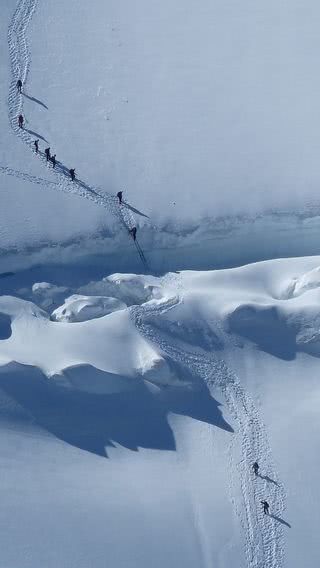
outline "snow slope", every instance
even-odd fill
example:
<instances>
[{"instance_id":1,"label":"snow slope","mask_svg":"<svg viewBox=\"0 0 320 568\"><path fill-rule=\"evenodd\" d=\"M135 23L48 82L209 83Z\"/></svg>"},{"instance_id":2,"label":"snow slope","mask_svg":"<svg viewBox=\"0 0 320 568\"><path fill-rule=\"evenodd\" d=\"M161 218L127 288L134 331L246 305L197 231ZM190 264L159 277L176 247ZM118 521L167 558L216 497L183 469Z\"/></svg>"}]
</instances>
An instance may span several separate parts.
<instances>
[{"instance_id":1,"label":"snow slope","mask_svg":"<svg viewBox=\"0 0 320 568\"><path fill-rule=\"evenodd\" d=\"M9 85L12 80L7 38L9 25L17 2L6 0L1 7L0 36L1 47L0 70L0 116L1 134L0 151L1 195L2 203L0 245L2 254L10 248L25 248L26 246L43 244L49 241L60 241L80 236L83 232L84 221L89 234L105 226L103 213L88 203L82 205L81 200L77 200L66 195L60 195L50 189L50 173L45 170L42 165L33 159L29 149L20 142L12 131L8 119L8 103ZM32 130L32 118L29 119L28 129Z\"/></svg>"},{"instance_id":2,"label":"snow slope","mask_svg":"<svg viewBox=\"0 0 320 568\"><path fill-rule=\"evenodd\" d=\"M314 566L319 562L316 527L320 519L317 507L318 388L320 257L263 262L235 269L206 272L185 272L160 279L127 275L90 283L85 290L113 289L118 300L127 301L130 289L132 307L80 323L51 322L48 314L33 303L11 297L1 298L1 397L2 451L6 457L2 487L10 496L10 511L5 502L0 514L3 544L15 534L22 545L5 547L4 566L31 565L86 566L93 562L96 567L105 565L104 549L112 566L210 565L267 568ZM260 503L263 498L269 501L272 515L264 517ZM21 481L19 470L28 478L24 492L15 492ZM261 475L254 479L252 463L258 459ZM24 530L32 499L32 523ZM35 538L41 525L42 543ZM31 291L36 302L38 286ZM53 483L57 490L53 493L48 487ZM68 540L61 534L68 529Z\"/></svg>"},{"instance_id":3,"label":"snow slope","mask_svg":"<svg viewBox=\"0 0 320 568\"><path fill-rule=\"evenodd\" d=\"M311 0L302 14L299 3L282 4L281 9L272 2L254 8L249 0L242 5L205 2L200 10L196 2L170 4L143 2L133 8L127 1L106 3L96 0L93 6L70 0L66 13L62 2L46 3L5 0L1 19L0 114L2 136L0 166L2 195L6 206L1 221L1 248L3 260L7 260L8 250L36 250L28 264L37 263L39 249L55 261L70 261L74 255L107 254L109 264L119 271L136 270L141 263L127 237L111 198L121 188L136 211L125 211L127 222L141 225L141 244L151 258L153 270L159 272L175 269L178 255L180 268L202 268L240 264L262 258L316 253L319 216L316 141L317 88L310 90L308 81L318 40L315 31L318 7ZM24 140L30 142L40 136L41 152L48 143L60 162L55 173L27 150L13 134L8 121L8 110L17 135L16 119L19 108L28 122ZM75 167L82 183L75 185L66 183L64 168ZM15 86L18 74L26 79L23 97L16 97ZM270 237L265 241L265 223L256 212L274 211L267 223ZM71 191L86 198L86 202L63 194ZM292 246L292 239L298 237L299 251ZM240 238L238 250L234 250L234 237ZM9 26L9 53L7 58L7 30ZM288 216L278 218L279 209ZM97 193L106 195L105 203ZM150 221L139 213L150 215Z\"/></svg>"},{"instance_id":4,"label":"snow slope","mask_svg":"<svg viewBox=\"0 0 320 568\"><path fill-rule=\"evenodd\" d=\"M66 12L63 0L52 3L40 3L31 24L29 45L33 55L28 86L31 92L49 107L49 113L32 113L33 128L49 139L58 156L79 169L79 174L107 191L115 192L123 188L136 206L161 222L167 218L197 220L208 217L287 208L298 210L310 200L318 200L319 173L317 149L319 140L319 84L314 72L319 48L318 24L320 9L317 2L309 0L303 6L296 0L279 3L275 0L255 4L250 0L241 3L204 0L201 5L194 0L172 2L143 0L136 4L123 0L95 0L93 4L70 0Z\"/></svg>"},{"instance_id":5,"label":"snow slope","mask_svg":"<svg viewBox=\"0 0 320 568\"><path fill-rule=\"evenodd\" d=\"M162 277L128 274L143 264L157 274L173 269L239 265L255 259L316 252L318 244L317 84L309 91L318 41L317 26L318 6L310 0L302 9L299 3L229 3L161 2L70 2L41 3L36 0L5 0L1 20L0 94L2 207L1 220L0 331L1 566L5 568L27 567L169 567L313 568L319 564L318 539L318 361L320 350L319 317L319 257L292 258L211 272L175 272ZM55 171L44 159L43 149L49 143L58 160ZM127 233L136 223L139 227L137 249ZM124 188L127 202L121 208L114 194ZM270 516L262 515L261 499L270 502ZM19 131L16 118L23 111L26 129ZM40 138L40 155L33 154L33 138ZM254 478L251 464L258 459L261 474ZM69 167L76 167L77 179L73 184L68 177ZM15 91L18 77L25 82L22 96ZM147 254L147 263L141 254L140 243Z\"/></svg>"}]
</instances>

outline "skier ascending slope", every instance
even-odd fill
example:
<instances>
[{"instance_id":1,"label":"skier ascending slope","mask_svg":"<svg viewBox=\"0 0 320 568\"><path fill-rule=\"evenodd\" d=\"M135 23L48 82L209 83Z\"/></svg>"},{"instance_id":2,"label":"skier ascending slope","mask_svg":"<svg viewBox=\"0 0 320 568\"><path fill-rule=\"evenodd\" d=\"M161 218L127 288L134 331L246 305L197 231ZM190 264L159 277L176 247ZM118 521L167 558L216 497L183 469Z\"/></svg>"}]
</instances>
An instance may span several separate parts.
<instances>
[{"instance_id":1,"label":"skier ascending slope","mask_svg":"<svg viewBox=\"0 0 320 568\"><path fill-rule=\"evenodd\" d=\"M261 503L263 506L264 515L265 514L269 514L269 505L267 501L266 500L262 500Z\"/></svg>"},{"instance_id":2,"label":"skier ascending slope","mask_svg":"<svg viewBox=\"0 0 320 568\"><path fill-rule=\"evenodd\" d=\"M119 202L120 206L122 204L122 200L123 192L121 191L120 190L117 194L118 200L119 198Z\"/></svg>"},{"instance_id":3,"label":"skier ascending slope","mask_svg":"<svg viewBox=\"0 0 320 568\"><path fill-rule=\"evenodd\" d=\"M20 78L17 82L16 87L17 85L18 93L20 93L21 95L22 91L22 82Z\"/></svg>"},{"instance_id":4,"label":"skier ascending slope","mask_svg":"<svg viewBox=\"0 0 320 568\"><path fill-rule=\"evenodd\" d=\"M45 152L47 163L50 159L50 147L49 147L45 149Z\"/></svg>"},{"instance_id":5,"label":"skier ascending slope","mask_svg":"<svg viewBox=\"0 0 320 568\"><path fill-rule=\"evenodd\" d=\"M34 141L35 152L38 153L39 149L39 139L38 139Z\"/></svg>"},{"instance_id":6,"label":"skier ascending slope","mask_svg":"<svg viewBox=\"0 0 320 568\"><path fill-rule=\"evenodd\" d=\"M74 181L75 177L75 169L73 168L69 170L69 171L72 181Z\"/></svg>"},{"instance_id":7,"label":"skier ascending slope","mask_svg":"<svg viewBox=\"0 0 320 568\"><path fill-rule=\"evenodd\" d=\"M24 119L21 113L18 118L18 120L19 128L23 128L23 125Z\"/></svg>"},{"instance_id":8,"label":"skier ascending slope","mask_svg":"<svg viewBox=\"0 0 320 568\"><path fill-rule=\"evenodd\" d=\"M54 168L55 168L56 162L56 154L55 154L51 156L50 159L52 163L53 167Z\"/></svg>"}]
</instances>

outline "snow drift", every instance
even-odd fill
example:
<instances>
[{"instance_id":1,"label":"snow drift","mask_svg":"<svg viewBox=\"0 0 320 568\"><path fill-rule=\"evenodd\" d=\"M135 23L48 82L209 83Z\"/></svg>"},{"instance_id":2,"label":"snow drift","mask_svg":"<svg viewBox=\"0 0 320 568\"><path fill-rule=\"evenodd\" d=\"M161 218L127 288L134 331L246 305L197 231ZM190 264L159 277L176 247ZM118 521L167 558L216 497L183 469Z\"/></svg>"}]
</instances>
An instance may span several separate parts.
<instances>
[{"instance_id":1,"label":"snow drift","mask_svg":"<svg viewBox=\"0 0 320 568\"><path fill-rule=\"evenodd\" d=\"M127 305L125 303L120 301L115 298L96 296L73 295L66 299L64 304L52 312L51 319L55 321L74 322L86 321L107 315L113 312L124 309Z\"/></svg>"}]
</instances>

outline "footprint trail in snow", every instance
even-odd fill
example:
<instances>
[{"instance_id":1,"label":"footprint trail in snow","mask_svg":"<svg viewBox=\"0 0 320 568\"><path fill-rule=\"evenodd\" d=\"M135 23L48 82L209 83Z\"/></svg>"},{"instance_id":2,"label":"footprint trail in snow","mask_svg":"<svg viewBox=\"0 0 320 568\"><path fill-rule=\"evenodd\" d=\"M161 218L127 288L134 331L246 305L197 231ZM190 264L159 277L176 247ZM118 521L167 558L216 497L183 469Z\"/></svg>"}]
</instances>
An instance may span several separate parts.
<instances>
[{"instance_id":1,"label":"footprint trail in snow","mask_svg":"<svg viewBox=\"0 0 320 568\"><path fill-rule=\"evenodd\" d=\"M267 471L273 480L278 480L273 466L265 429L254 403L242 387L238 378L227 366L224 361L212 355L206 355L169 342L166 335L152 326L152 318L160 316L177 305L178 299L166 301L161 307L148 306L131 308L132 319L142 335L158 346L165 355L181 365L186 367L205 382L209 389L218 388L223 394L230 413L238 427L230 447L230 484L231 498L240 520L245 537L245 553L248 568L282 568L284 558L284 547L283 526L274 519L263 514L260 502L265 496L267 487L272 509L280 516L285 506L285 492L282 485L253 479L251 468L253 462L258 460L263 470ZM19 128L17 120L19 114L23 114L23 96L17 92L16 83L19 78L26 84L31 60L26 37L26 31L37 5L37 0L19 0L7 33L12 72L12 77L8 100L10 122L14 132L33 151L33 138L28 131ZM134 217L127 207L119 207L116 196L106 193L101 194L98 188L92 187L78 180L74 184L66 175L66 168L61 164L57 164L57 169L49 170L55 181L51 181L20 173L10 168L1 167L0 171L57 190L78 195L106 208L127 232L135 226ZM241 485L241 502L237 502L233 488L233 481L235 476ZM236 446L241 448L241 459L239 464L235 463L234 455ZM40 152L36 157L47 167L46 157ZM139 245L136 243L139 254Z\"/></svg>"},{"instance_id":2,"label":"footprint trail in snow","mask_svg":"<svg viewBox=\"0 0 320 568\"><path fill-rule=\"evenodd\" d=\"M132 320L141 334L148 340L155 344L166 356L187 369L194 375L200 377L209 389L217 388L223 394L229 411L237 426L230 445L230 496L240 521L245 538L245 554L248 568L282 568L284 559L284 541L283 526L270 516L264 515L260 501L267 495L273 510L279 517L284 510L286 497L282 484L277 482L278 476L274 468L265 428L253 401L245 391L236 375L231 371L223 360L216 357L187 349L179 343L169 342L168 337L151 324L156 317L158 322L161 316L184 300L172 298L160 306L136 306L131 309ZM252 472L252 465L257 459L263 471L268 471L268 479L259 478L255 479ZM240 484L241 492L241 502L237 502L233 488L233 481L235 477ZM235 464L234 455L236 447L240 447L241 455L240 464ZM175 278L174 286L178 289L177 296L182 296L181 283ZM173 276L168 276L163 281L171 280ZM275 483L268 483L269 478Z\"/></svg>"},{"instance_id":3,"label":"footprint trail in snow","mask_svg":"<svg viewBox=\"0 0 320 568\"><path fill-rule=\"evenodd\" d=\"M31 58L28 47L26 33L29 24L37 6L38 0L20 0L15 11L8 29L8 39L12 76L9 92L8 101L10 123L14 132L30 149L37 158L42 161L43 165L47 168L47 161L45 155L41 152L35 154L33 145L34 140L29 131L18 127L18 116L23 113L23 94L17 93L17 80L21 79L24 87L27 80ZM67 177L68 169L62 164L57 161L57 167L49 172L55 177L55 182L46 181L31 175L28 180L48 188L57 190L67 193L72 193L89 200L105 208L113 215L128 234L136 224L133 215L128 207L120 207L116 196L106 192L100 193L98 188L90 186L77 178L74 183ZM146 260L138 241L134 241L135 247L146 269L147 267ZM23 173L19 176L10 168L1 167L0 171L9 175L16 175L23 178Z\"/></svg>"}]
</instances>

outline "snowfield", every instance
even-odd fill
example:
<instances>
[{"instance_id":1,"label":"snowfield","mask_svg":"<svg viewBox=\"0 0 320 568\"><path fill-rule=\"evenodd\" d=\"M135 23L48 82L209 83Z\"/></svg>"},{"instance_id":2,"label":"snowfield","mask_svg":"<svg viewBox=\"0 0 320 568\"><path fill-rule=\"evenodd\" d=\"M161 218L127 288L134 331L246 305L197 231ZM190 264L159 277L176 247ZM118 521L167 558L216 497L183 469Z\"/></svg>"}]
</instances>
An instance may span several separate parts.
<instances>
[{"instance_id":1,"label":"snowfield","mask_svg":"<svg viewBox=\"0 0 320 568\"><path fill-rule=\"evenodd\" d=\"M0 23L0 194L0 449L1 453L0 568L196 568L314 568L320 565L317 527L320 523L318 470L319 443L320 271L319 240L318 80L314 72L319 54L319 6L314 2L226 2L101 0L41 2L37 0L3 0ZM43 152L48 145L57 159L55 169ZM263 500L270 504L270 515L263 514ZM18 128L18 114L24 116L24 129ZM22 94L17 93L17 79L23 80ZM70 180L69 169L76 168L76 180ZM258 476L252 471L255 460L260 466ZM115 194L125 192L122 205ZM39 139L39 153L35 153L34 140ZM137 226L137 241L129 233Z\"/></svg>"},{"instance_id":2,"label":"snowfield","mask_svg":"<svg viewBox=\"0 0 320 568\"><path fill-rule=\"evenodd\" d=\"M10 510L4 506L0 514L3 543L19 536L20 546L5 547L4 566L34 566L46 559L46 565L87 566L89 557L97 567L106 563L100 548L107 546L111 565L193 566L198 563L226 566L290 567L313 566L320 560L317 543L318 503L317 457L319 449L318 385L320 272L320 257L295 259L269 261L234 269L206 272L184 272L160 278L118 274L87 285L87 295L73 296L89 307L86 322L50 321L51 311L37 306L39 286L29 288L29 301L3 295L0 305L1 319L0 370L1 401L2 447L11 470L3 469L3 486L10 497ZM97 304L96 290L114 289L114 312L92 318L91 307ZM34 490L38 494L32 508L33 530L41 526L42 538L47 544L45 555L35 536L23 529L23 519L29 509ZM74 525L65 544L56 526L62 510L64 526ZM23 471L28 476L35 469L23 493L15 491ZM260 502L266 498L270 504L270 516L264 516ZM260 475L255 478L251 466L256 459L260 465ZM71 310L74 304L70 299L60 306ZM79 540L79 529L88 535L82 544ZM59 484L58 493L50 490L52 483ZM29 547L29 561L25 559L24 547ZM125 540L128 546L120 545L120 534ZM27 451L35 458L26 462ZM166 543L160 548L159 533ZM47 520L43 507L51 511Z\"/></svg>"},{"instance_id":3,"label":"snowfield","mask_svg":"<svg viewBox=\"0 0 320 568\"><path fill-rule=\"evenodd\" d=\"M120 190L135 211L123 209L126 224L138 224L141 245L155 272L192 268L201 269L239 265L256 260L318 253L319 221L317 127L318 98L313 59L318 46L317 21L318 6L311 0L304 11L296 1L279 5L273 1L254 8L248 0L241 6L205 1L201 9L195 1L156 4L144 0L136 7L126 0L88 3L69 0L67 13L62 1L41 3L36 0L4 0L0 25L1 57L0 66L0 123L3 139L0 162L1 190L7 208L1 218L0 250L5 272L22 260L14 252L26 251L29 265L39 262L39 256L68 264L76 257L100 254L108 264L110 273L142 270L141 263L117 213L115 194ZM43 152L48 145L57 157L56 171L45 163ZM67 170L75 166L78 182L72 185L66 177ZM20 74L25 83L21 98L16 96L16 81ZM24 134L18 131L17 117L22 110L26 121ZM40 140L40 157L32 154L34 139ZM310 90L310 74L315 88Z\"/></svg>"}]
</instances>

